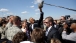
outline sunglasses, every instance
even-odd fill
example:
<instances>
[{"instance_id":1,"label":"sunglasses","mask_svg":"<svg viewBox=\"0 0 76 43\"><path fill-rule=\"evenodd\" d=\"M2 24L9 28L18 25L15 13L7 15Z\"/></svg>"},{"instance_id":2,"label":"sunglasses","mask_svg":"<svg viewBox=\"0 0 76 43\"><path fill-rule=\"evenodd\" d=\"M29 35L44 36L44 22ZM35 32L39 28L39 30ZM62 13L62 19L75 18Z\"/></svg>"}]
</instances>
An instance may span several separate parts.
<instances>
[{"instance_id":1,"label":"sunglasses","mask_svg":"<svg viewBox=\"0 0 76 43\"><path fill-rule=\"evenodd\" d=\"M43 22L46 23L50 23L48 22Z\"/></svg>"}]
</instances>

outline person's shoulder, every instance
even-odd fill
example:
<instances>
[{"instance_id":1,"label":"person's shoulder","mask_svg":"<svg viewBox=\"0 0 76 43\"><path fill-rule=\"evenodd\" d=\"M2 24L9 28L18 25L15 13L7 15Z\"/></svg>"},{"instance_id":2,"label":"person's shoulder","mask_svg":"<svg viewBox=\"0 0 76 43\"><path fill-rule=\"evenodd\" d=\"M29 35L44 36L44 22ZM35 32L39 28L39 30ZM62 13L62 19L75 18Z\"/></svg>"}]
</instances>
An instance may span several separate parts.
<instances>
[{"instance_id":1,"label":"person's shoulder","mask_svg":"<svg viewBox=\"0 0 76 43\"><path fill-rule=\"evenodd\" d=\"M54 31L58 30L53 26L52 25L52 30L56 30Z\"/></svg>"},{"instance_id":2,"label":"person's shoulder","mask_svg":"<svg viewBox=\"0 0 76 43\"><path fill-rule=\"evenodd\" d=\"M20 28L16 26L11 26L13 27L9 27L15 30L18 30Z\"/></svg>"},{"instance_id":3,"label":"person's shoulder","mask_svg":"<svg viewBox=\"0 0 76 43\"><path fill-rule=\"evenodd\" d=\"M19 28L15 29L20 31L22 29Z\"/></svg>"},{"instance_id":4,"label":"person's shoulder","mask_svg":"<svg viewBox=\"0 0 76 43\"><path fill-rule=\"evenodd\" d=\"M10 27L5 31L7 32L12 31L12 27Z\"/></svg>"},{"instance_id":5,"label":"person's shoulder","mask_svg":"<svg viewBox=\"0 0 76 43\"><path fill-rule=\"evenodd\" d=\"M19 32L23 32L22 31L20 28L16 28L15 31Z\"/></svg>"},{"instance_id":6,"label":"person's shoulder","mask_svg":"<svg viewBox=\"0 0 76 43\"><path fill-rule=\"evenodd\" d=\"M13 27L10 27L6 30L9 30Z\"/></svg>"},{"instance_id":7,"label":"person's shoulder","mask_svg":"<svg viewBox=\"0 0 76 43\"><path fill-rule=\"evenodd\" d=\"M51 31L55 33L56 32L58 32L58 30L54 27L53 26Z\"/></svg>"}]
</instances>

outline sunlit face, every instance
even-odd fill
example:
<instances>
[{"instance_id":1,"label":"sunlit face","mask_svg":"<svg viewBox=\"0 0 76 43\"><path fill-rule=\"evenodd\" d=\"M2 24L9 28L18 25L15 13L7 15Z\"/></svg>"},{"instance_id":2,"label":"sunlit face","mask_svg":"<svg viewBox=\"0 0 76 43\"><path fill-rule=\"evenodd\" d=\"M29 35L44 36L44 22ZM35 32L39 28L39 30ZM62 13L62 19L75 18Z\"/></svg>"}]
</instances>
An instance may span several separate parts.
<instances>
[{"instance_id":1,"label":"sunlit face","mask_svg":"<svg viewBox=\"0 0 76 43\"><path fill-rule=\"evenodd\" d=\"M50 23L48 19L45 19L44 23L46 27L49 27L50 25Z\"/></svg>"},{"instance_id":2,"label":"sunlit face","mask_svg":"<svg viewBox=\"0 0 76 43\"><path fill-rule=\"evenodd\" d=\"M22 26L27 27L27 23L25 22L23 22Z\"/></svg>"},{"instance_id":3,"label":"sunlit face","mask_svg":"<svg viewBox=\"0 0 76 43\"><path fill-rule=\"evenodd\" d=\"M14 16L10 16L9 18L13 21Z\"/></svg>"},{"instance_id":4,"label":"sunlit face","mask_svg":"<svg viewBox=\"0 0 76 43\"><path fill-rule=\"evenodd\" d=\"M32 18L29 19L30 23L34 23L34 19Z\"/></svg>"}]
</instances>

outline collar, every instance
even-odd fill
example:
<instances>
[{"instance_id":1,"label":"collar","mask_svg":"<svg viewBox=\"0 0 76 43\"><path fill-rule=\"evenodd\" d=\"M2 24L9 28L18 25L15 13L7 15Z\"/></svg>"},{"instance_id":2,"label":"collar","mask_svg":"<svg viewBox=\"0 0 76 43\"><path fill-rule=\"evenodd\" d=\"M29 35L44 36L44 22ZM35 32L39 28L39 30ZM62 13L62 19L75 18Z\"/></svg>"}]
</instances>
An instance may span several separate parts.
<instances>
[{"instance_id":1,"label":"collar","mask_svg":"<svg viewBox=\"0 0 76 43\"><path fill-rule=\"evenodd\" d=\"M46 36L47 36L49 32L52 27L51 25L46 31Z\"/></svg>"},{"instance_id":2,"label":"collar","mask_svg":"<svg viewBox=\"0 0 76 43\"><path fill-rule=\"evenodd\" d=\"M52 27L51 25L48 29L48 33Z\"/></svg>"}]
</instances>

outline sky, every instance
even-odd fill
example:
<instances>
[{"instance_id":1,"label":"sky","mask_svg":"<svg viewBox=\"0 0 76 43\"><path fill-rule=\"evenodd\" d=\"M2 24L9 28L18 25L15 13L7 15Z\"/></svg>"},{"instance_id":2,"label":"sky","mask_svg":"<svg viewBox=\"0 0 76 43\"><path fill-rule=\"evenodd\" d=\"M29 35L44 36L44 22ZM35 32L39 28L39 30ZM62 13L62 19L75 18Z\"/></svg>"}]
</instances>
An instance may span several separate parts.
<instances>
[{"instance_id":1,"label":"sky","mask_svg":"<svg viewBox=\"0 0 76 43\"><path fill-rule=\"evenodd\" d=\"M25 19L30 19L28 18L33 17L35 19L39 19L40 15L40 13L38 7L38 2L42 0L0 0L0 17L5 17L9 15L15 15L20 16L22 20ZM76 12L75 11L71 11L66 9L56 7L47 5L44 4L43 9L42 9L44 13L44 18L49 17L47 16L51 16L55 19L59 19L60 17L61 16L70 15L74 18L76 18ZM44 0L45 3L52 4L58 6L62 6L68 8L76 9L76 5L74 4L76 4L76 0Z\"/></svg>"}]
</instances>

